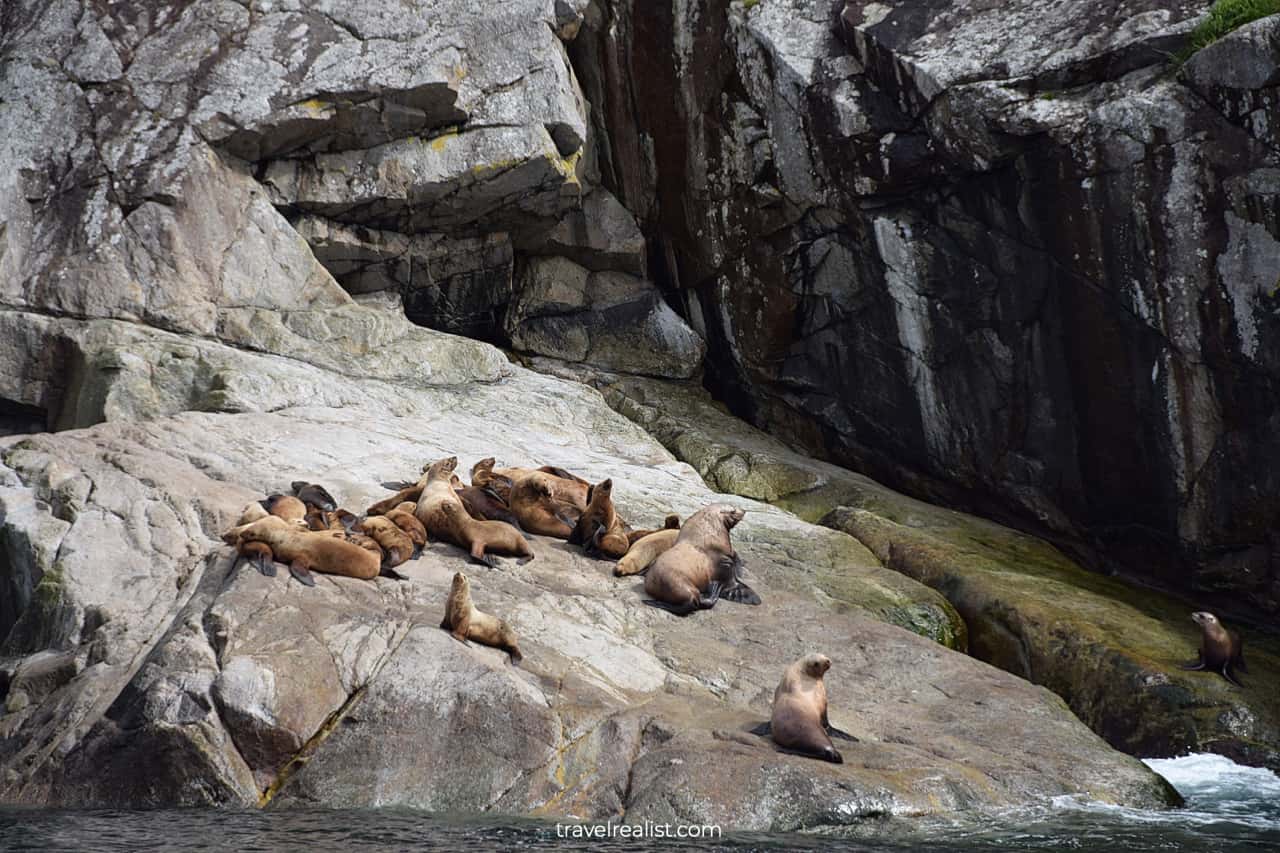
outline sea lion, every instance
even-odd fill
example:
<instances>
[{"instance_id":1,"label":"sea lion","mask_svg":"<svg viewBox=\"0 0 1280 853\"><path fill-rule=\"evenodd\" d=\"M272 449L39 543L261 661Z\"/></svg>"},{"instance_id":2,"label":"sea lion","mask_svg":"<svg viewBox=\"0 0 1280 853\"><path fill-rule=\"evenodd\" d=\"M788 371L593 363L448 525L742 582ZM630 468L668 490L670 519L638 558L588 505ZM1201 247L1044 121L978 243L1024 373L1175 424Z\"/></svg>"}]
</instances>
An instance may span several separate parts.
<instances>
[{"instance_id":1,"label":"sea lion","mask_svg":"<svg viewBox=\"0 0 1280 853\"><path fill-rule=\"evenodd\" d=\"M283 519L287 521L304 521L307 514L307 506L299 499L291 495L273 494L260 503L269 514Z\"/></svg>"},{"instance_id":2,"label":"sea lion","mask_svg":"<svg viewBox=\"0 0 1280 853\"><path fill-rule=\"evenodd\" d=\"M843 763L843 757L833 746L831 736L853 741L857 739L830 726L828 719L828 698L823 677L831 665L830 658L821 654L810 654L791 664L786 670L775 692L770 723L753 730L759 734L769 734L780 750L817 758L836 763Z\"/></svg>"},{"instance_id":3,"label":"sea lion","mask_svg":"<svg viewBox=\"0 0 1280 853\"><path fill-rule=\"evenodd\" d=\"M366 511L366 515L370 516L385 515L389 510L397 507L401 504L407 502L418 502L426 483L425 476L415 484L406 486L396 491L394 495L369 506ZM382 484L387 486L400 484Z\"/></svg>"},{"instance_id":4,"label":"sea lion","mask_svg":"<svg viewBox=\"0 0 1280 853\"><path fill-rule=\"evenodd\" d=\"M664 520L664 525L662 528L652 529L631 530L627 534L629 544L633 545L638 541L654 533L666 530L678 530L681 526L679 514L668 514Z\"/></svg>"},{"instance_id":5,"label":"sea lion","mask_svg":"<svg viewBox=\"0 0 1280 853\"><path fill-rule=\"evenodd\" d=\"M510 491L508 505L523 529L532 533L566 539L571 537L582 514L586 509L589 485L579 480L566 479L541 470L530 470L515 479Z\"/></svg>"},{"instance_id":6,"label":"sea lion","mask_svg":"<svg viewBox=\"0 0 1280 853\"><path fill-rule=\"evenodd\" d=\"M415 546L409 534L387 517L373 516L360 521L356 527L358 531L374 539L381 548L385 555L383 563L387 568L393 568L411 559L415 551Z\"/></svg>"},{"instance_id":7,"label":"sea lion","mask_svg":"<svg viewBox=\"0 0 1280 853\"><path fill-rule=\"evenodd\" d=\"M532 551L522 533L516 528L504 522L476 520L470 516L451 484L452 475L457 463L456 456L437 461L429 467L425 485L415 509L415 515L430 536L466 548L474 561L492 567L497 565L492 553L513 556L532 560Z\"/></svg>"},{"instance_id":8,"label":"sea lion","mask_svg":"<svg viewBox=\"0 0 1280 853\"><path fill-rule=\"evenodd\" d=\"M467 511L472 517L481 520L501 521L519 527L519 522L506 503L493 491L473 486L466 486L455 490Z\"/></svg>"},{"instance_id":9,"label":"sea lion","mask_svg":"<svg viewBox=\"0 0 1280 853\"><path fill-rule=\"evenodd\" d=\"M741 580L741 561L730 541L730 531L744 517L744 511L725 504L714 504L697 511L682 527L673 546L657 557L645 576L644 589L653 599L644 602L683 616L700 609L711 609L720 597L743 604L760 604L760 597Z\"/></svg>"},{"instance_id":10,"label":"sea lion","mask_svg":"<svg viewBox=\"0 0 1280 853\"><path fill-rule=\"evenodd\" d=\"M569 544L581 545L588 556L603 556L619 558L626 554L630 545L625 524L616 512L611 498L612 480L607 479L588 488L587 497L588 503L568 539Z\"/></svg>"},{"instance_id":11,"label":"sea lion","mask_svg":"<svg viewBox=\"0 0 1280 853\"><path fill-rule=\"evenodd\" d=\"M316 507L323 511L332 511L337 509L337 502L323 486L302 481L295 481L290 484L294 494L307 505Z\"/></svg>"},{"instance_id":12,"label":"sea lion","mask_svg":"<svg viewBox=\"0 0 1280 853\"><path fill-rule=\"evenodd\" d=\"M632 544L626 555L621 558L614 569L615 576L626 576L644 573L659 555L670 549L675 543L679 535L679 529L665 529L653 532Z\"/></svg>"},{"instance_id":13,"label":"sea lion","mask_svg":"<svg viewBox=\"0 0 1280 853\"><path fill-rule=\"evenodd\" d=\"M239 529L231 543L240 548L245 543L260 542L269 547L276 560L288 563L291 574L302 583L309 586L316 585L310 570L363 579L372 579L378 575L381 567L381 557L355 544L329 535L302 530L276 516L258 521Z\"/></svg>"},{"instance_id":14,"label":"sea lion","mask_svg":"<svg viewBox=\"0 0 1280 853\"><path fill-rule=\"evenodd\" d=\"M1193 612L1191 618L1202 628L1202 638L1197 660L1180 665L1181 669L1197 671L1207 670L1219 673L1229 682L1240 687L1244 686L1234 672L1248 672L1242 654L1242 642L1238 634L1225 628L1213 612Z\"/></svg>"},{"instance_id":15,"label":"sea lion","mask_svg":"<svg viewBox=\"0 0 1280 853\"><path fill-rule=\"evenodd\" d=\"M391 521L408 535L416 549L420 549L427 544L428 536L425 528L419 520L414 515L416 504L408 502L404 502L395 508L387 512L385 517Z\"/></svg>"},{"instance_id":16,"label":"sea lion","mask_svg":"<svg viewBox=\"0 0 1280 853\"><path fill-rule=\"evenodd\" d=\"M254 501L245 506L237 522L237 526L248 524L266 517L269 515L262 502Z\"/></svg>"},{"instance_id":17,"label":"sea lion","mask_svg":"<svg viewBox=\"0 0 1280 853\"><path fill-rule=\"evenodd\" d=\"M518 664L522 659L515 634L508 624L494 616L479 611L472 603L468 579L463 573L459 572L454 575L446 606L446 611L440 627L451 632L452 636L464 643L469 640L508 651L512 664Z\"/></svg>"}]
</instances>

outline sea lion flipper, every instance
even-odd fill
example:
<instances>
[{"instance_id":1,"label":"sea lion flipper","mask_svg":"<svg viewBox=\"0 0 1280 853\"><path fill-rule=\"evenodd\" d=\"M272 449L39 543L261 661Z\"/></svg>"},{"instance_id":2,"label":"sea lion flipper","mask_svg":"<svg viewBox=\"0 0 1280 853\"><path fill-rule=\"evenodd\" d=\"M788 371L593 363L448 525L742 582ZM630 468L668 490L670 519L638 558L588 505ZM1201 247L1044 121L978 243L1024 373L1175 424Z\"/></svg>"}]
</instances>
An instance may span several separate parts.
<instances>
[{"instance_id":1,"label":"sea lion flipper","mask_svg":"<svg viewBox=\"0 0 1280 853\"><path fill-rule=\"evenodd\" d=\"M401 581L407 581L409 578L388 565L384 564L380 570L380 576L386 577Z\"/></svg>"},{"instance_id":2,"label":"sea lion flipper","mask_svg":"<svg viewBox=\"0 0 1280 853\"><path fill-rule=\"evenodd\" d=\"M723 591L720 595L725 599L736 603L750 605L759 605L763 602L757 593L745 584L739 582L730 588Z\"/></svg>"},{"instance_id":3,"label":"sea lion flipper","mask_svg":"<svg viewBox=\"0 0 1280 853\"><path fill-rule=\"evenodd\" d=\"M471 560L476 563L491 568L498 568L499 564L497 559L494 555L481 552L478 556L474 551L471 555Z\"/></svg>"},{"instance_id":4,"label":"sea lion flipper","mask_svg":"<svg viewBox=\"0 0 1280 853\"><path fill-rule=\"evenodd\" d=\"M1195 660L1180 664L1179 665L1179 669L1190 671L1200 671L1205 669L1205 664L1202 658L1198 658Z\"/></svg>"},{"instance_id":5,"label":"sea lion flipper","mask_svg":"<svg viewBox=\"0 0 1280 853\"><path fill-rule=\"evenodd\" d=\"M698 598L698 606L703 609L711 609L717 602L721 595L721 589L722 585L717 581L714 580L709 583L706 591Z\"/></svg>"},{"instance_id":6,"label":"sea lion flipper","mask_svg":"<svg viewBox=\"0 0 1280 853\"><path fill-rule=\"evenodd\" d=\"M844 740L850 742L859 742L859 739L842 730L829 725L826 726L826 731L829 737Z\"/></svg>"},{"instance_id":7,"label":"sea lion flipper","mask_svg":"<svg viewBox=\"0 0 1280 853\"><path fill-rule=\"evenodd\" d=\"M290 574L297 580L305 586L314 587L316 584L314 577L304 562L300 560L295 560L289 564Z\"/></svg>"},{"instance_id":8,"label":"sea lion flipper","mask_svg":"<svg viewBox=\"0 0 1280 853\"><path fill-rule=\"evenodd\" d=\"M1231 673L1231 668L1230 664L1225 664L1220 671L1221 675L1230 683L1238 687L1243 688L1246 686Z\"/></svg>"},{"instance_id":9,"label":"sea lion flipper","mask_svg":"<svg viewBox=\"0 0 1280 853\"><path fill-rule=\"evenodd\" d=\"M398 492L412 488L416 484L406 481L385 481L380 483L381 486L386 489L391 491Z\"/></svg>"},{"instance_id":10,"label":"sea lion flipper","mask_svg":"<svg viewBox=\"0 0 1280 853\"><path fill-rule=\"evenodd\" d=\"M766 721L748 730L752 734L763 737L769 737L772 732L771 722Z\"/></svg>"},{"instance_id":11,"label":"sea lion flipper","mask_svg":"<svg viewBox=\"0 0 1280 853\"><path fill-rule=\"evenodd\" d=\"M260 574L267 577L275 577L277 573L273 559L265 553L258 553L253 558L251 562Z\"/></svg>"}]
</instances>

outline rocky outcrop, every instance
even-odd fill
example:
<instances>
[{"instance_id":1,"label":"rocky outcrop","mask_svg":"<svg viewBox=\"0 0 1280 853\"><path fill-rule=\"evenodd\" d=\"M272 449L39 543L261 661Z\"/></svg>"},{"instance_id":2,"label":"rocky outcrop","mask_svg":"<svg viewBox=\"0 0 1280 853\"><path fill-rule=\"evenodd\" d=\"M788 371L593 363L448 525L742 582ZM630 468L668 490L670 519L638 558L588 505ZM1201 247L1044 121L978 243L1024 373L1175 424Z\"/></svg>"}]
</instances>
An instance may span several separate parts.
<instances>
[{"instance_id":1,"label":"rocky outcrop","mask_svg":"<svg viewBox=\"0 0 1280 853\"><path fill-rule=\"evenodd\" d=\"M846 534L817 528L771 507L735 497L748 513L734 535L763 606L731 605L684 620L642 605L639 587L559 541L536 538L532 563L489 569L468 564L460 549L439 542L403 568L408 581L321 578L314 589L240 568L217 538L246 501L301 477L324 483L344 505L358 508L386 494L376 483L405 476L444 453L565 465L593 480L613 476L618 509L636 523L657 523L668 509L686 516L715 497L689 469L582 386L519 371L499 384L432 391L368 380L340 408L316 399L277 408L307 375L317 387L335 374L295 365L295 376L259 392L274 411L186 413L0 442L0 511L8 608L1 628L8 683L0 725L0 794L6 802L109 805L242 804L405 805L456 812L496 811L600 819L698 820L746 828L788 829L853 823L872 815L907 816L995 806L1077 791L1110 802L1158 805L1168 794L1144 766L1111 750L1050 693L891 623L957 626L939 594L889 569ZM830 652L833 720L860 738L839 768L781 754L747 730L765 718L782 663L816 647ZM497 650L459 644L438 626L452 571L468 571L478 605L509 620L520 635L525 664L514 669ZM521 430L510 430L502 412L520 412Z\"/></svg>"},{"instance_id":2,"label":"rocky outcrop","mask_svg":"<svg viewBox=\"0 0 1280 853\"><path fill-rule=\"evenodd\" d=\"M644 428L718 490L766 501L853 536L874 552L882 564L939 590L956 608L966 624L966 648L973 656L1053 690L1096 732L1118 749L1140 756L1171 756L1204 751L1221 753L1243 763L1280 769L1280 700L1273 687L1280 679L1280 643L1266 631L1253 631L1233 620L1232 602L1191 602L1087 571L1050 544L983 519L913 500L861 475L806 457L720 409L701 388L535 359L536 369L584 381L599 389L610 406ZM1195 659L1201 636L1189 613L1208 607L1243 634L1251 676L1242 691L1215 674L1183 671L1179 664Z\"/></svg>"},{"instance_id":3,"label":"rocky outcrop","mask_svg":"<svg viewBox=\"0 0 1280 853\"><path fill-rule=\"evenodd\" d=\"M828 0L701 1L656 10L623 0L599 0L571 49L599 133L601 179L642 220L658 284L683 296L678 307L708 342L708 385L739 414L828 458L922 497L979 511L1072 540L1088 563L1146 573L1148 581L1185 590L1228 590L1263 613L1280 613L1280 479L1280 321L1275 290L1277 149L1268 117L1278 67L1274 18L1243 27L1176 69L1171 59L1207 2L1042 2L833 3Z\"/></svg>"}]
</instances>

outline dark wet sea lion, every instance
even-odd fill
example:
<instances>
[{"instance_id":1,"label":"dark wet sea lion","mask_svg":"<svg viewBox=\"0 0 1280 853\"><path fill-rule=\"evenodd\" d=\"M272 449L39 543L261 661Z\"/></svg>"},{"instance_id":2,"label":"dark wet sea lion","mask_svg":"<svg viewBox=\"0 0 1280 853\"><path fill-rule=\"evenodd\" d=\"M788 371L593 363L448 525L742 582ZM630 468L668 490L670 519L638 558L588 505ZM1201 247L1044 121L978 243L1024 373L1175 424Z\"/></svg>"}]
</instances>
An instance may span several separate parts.
<instances>
[{"instance_id":1,"label":"dark wet sea lion","mask_svg":"<svg viewBox=\"0 0 1280 853\"><path fill-rule=\"evenodd\" d=\"M741 580L742 563L730 541L730 530L743 519L744 511L725 504L714 504L697 511L682 527L673 546L658 556L645 575L644 590L653 598L644 602L683 616L700 609L711 609L721 597L742 604L760 604L760 597Z\"/></svg>"},{"instance_id":2,"label":"dark wet sea lion","mask_svg":"<svg viewBox=\"0 0 1280 853\"><path fill-rule=\"evenodd\" d=\"M617 514L611 498L612 480L607 479L588 488L587 505L568 539L569 544L581 545L587 555L620 558L626 554L630 545L625 524Z\"/></svg>"},{"instance_id":3,"label":"dark wet sea lion","mask_svg":"<svg viewBox=\"0 0 1280 853\"><path fill-rule=\"evenodd\" d=\"M843 757L834 747L831 740L832 735L853 741L857 739L831 726L828 719L828 698L823 677L831 665L830 659L823 654L810 654L789 665L775 691L770 723L753 730L758 734L768 734L781 750L836 763L843 763Z\"/></svg>"},{"instance_id":4,"label":"dark wet sea lion","mask_svg":"<svg viewBox=\"0 0 1280 853\"><path fill-rule=\"evenodd\" d=\"M290 484L295 496L306 504L317 508L323 511L334 511L337 507L337 502L323 486L302 481L295 481Z\"/></svg>"},{"instance_id":5,"label":"dark wet sea lion","mask_svg":"<svg viewBox=\"0 0 1280 853\"><path fill-rule=\"evenodd\" d=\"M1204 670L1217 672L1229 682L1243 688L1243 683L1238 679L1237 672L1248 672L1242 653L1242 641L1237 633L1226 629L1213 613L1200 611L1192 613L1192 618L1202 629L1201 644L1197 660L1181 665L1182 669L1195 671Z\"/></svg>"},{"instance_id":6,"label":"dark wet sea lion","mask_svg":"<svg viewBox=\"0 0 1280 853\"><path fill-rule=\"evenodd\" d=\"M522 661L515 633L508 624L494 616L482 612L475 608L470 595L469 581L464 574L459 572L454 575L446 606L446 612L440 627L451 632L454 637L464 643L469 640L508 651L512 664Z\"/></svg>"},{"instance_id":7,"label":"dark wet sea lion","mask_svg":"<svg viewBox=\"0 0 1280 853\"><path fill-rule=\"evenodd\" d=\"M465 486L455 490L467 511L472 517L480 520L501 521L519 527L518 519L511 511L507 503L498 496L496 492L473 486Z\"/></svg>"}]
</instances>

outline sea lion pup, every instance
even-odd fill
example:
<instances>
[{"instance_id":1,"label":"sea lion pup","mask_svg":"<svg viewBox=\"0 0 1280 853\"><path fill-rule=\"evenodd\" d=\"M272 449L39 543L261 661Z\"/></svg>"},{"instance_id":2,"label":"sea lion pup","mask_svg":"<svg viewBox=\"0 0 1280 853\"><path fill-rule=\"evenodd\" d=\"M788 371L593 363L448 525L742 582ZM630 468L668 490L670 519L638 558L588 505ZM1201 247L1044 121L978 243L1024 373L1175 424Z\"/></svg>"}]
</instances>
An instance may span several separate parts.
<instances>
[{"instance_id":1,"label":"sea lion pup","mask_svg":"<svg viewBox=\"0 0 1280 853\"><path fill-rule=\"evenodd\" d=\"M645 576L644 589L653 599L644 602L683 616L700 609L711 609L720 597L743 604L760 604L760 597L741 580L741 562L730 541L730 531L744 517L744 511L725 504L714 504L697 511L680 529L675 544L655 559Z\"/></svg>"},{"instance_id":2,"label":"sea lion pup","mask_svg":"<svg viewBox=\"0 0 1280 853\"><path fill-rule=\"evenodd\" d=\"M493 553L532 559L532 551L522 533L516 528L503 522L476 520L470 516L451 484L452 475L457 463L457 457L448 457L432 464L429 468L425 486L417 503L415 515L430 536L466 548L476 562L492 567L497 565Z\"/></svg>"},{"instance_id":3,"label":"sea lion pup","mask_svg":"<svg viewBox=\"0 0 1280 853\"><path fill-rule=\"evenodd\" d=\"M628 543L634 545L637 541L654 533L666 530L678 530L681 526L679 514L668 514L664 520L664 527L657 529L650 529L632 530L627 533Z\"/></svg>"},{"instance_id":4,"label":"sea lion pup","mask_svg":"<svg viewBox=\"0 0 1280 853\"><path fill-rule=\"evenodd\" d=\"M413 515L417 504L409 502L404 502L393 509L388 511L385 517L406 533L410 538L415 548L413 555L416 559L421 548L427 544L428 538L427 531L420 521Z\"/></svg>"},{"instance_id":5,"label":"sea lion pup","mask_svg":"<svg viewBox=\"0 0 1280 853\"><path fill-rule=\"evenodd\" d=\"M323 486L302 481L293 481L291 487L295 496L311 507L315 507L323 511L332 511L337 509L337 502Z\"/></svg>"},{"instance_id":6,"label":"sea lion pup","mask_svg":"<svg viewBox=\"0 0 1280 853\"><path fill-rule=\"evenodd\" d=\"M279 517L288 521L304 521L307 514L307 506L299 499L291 495L274 494L260 502L268 514Z\"/></svg>"},{"instance_id":7,"label":"sea lion pup","mask_svg":"<svg viewBox=\"0 0 1280 853\"><path fill-rule=\"evenodd\" d=\"M387 517L375 516L366 518L358 523L356 530L373 538L385 553L384 564L387 568L393 568L411 559L416 549L410 535Z\"/></svg>"},{"instance_id":8,"label":"sea lion pup","mask_svg":"<svg viewBox=\"0 0 1280 853\"><path fill-rule=\"evenodd\" d=\"M314 587L315 583L311 570L369 580L377 576L381 567L381 557L353 543L328 535L301 530L279 519L267 518L246 526L237 532L235 542L239 548L245 543L260 542L268 547L276 559L289 565L290 573L303 584Z\"/></svg>"},{"instance_id":9,"label":"sea lion pup","mask_svg":"<svg viewBox=\"0 0 1280 853\"><path fill-rule=\"evenodd\" d=\"M621 558L614 569L615 576L628 576L644 573L659 555L670 549L675 543L679 535L679 529L665 529L652 532L648 535L635 541L630 547L626 555Z\"/></svg>"},{"instance_id":10,"label":"sea lion pup","mask_svg":"<svg viewBox=\"0 0 1280 853\"><path fill-rule=\"evenodd\" d=\"M832 735L856 742L856 738L830 726L828 719L828 698L823 677L831 665L830 658L821 654L810 654L791 664L786 670L775 692L770 723L752 730L758 734L769 734L781 751L813 757L836 763L843 763L842 755L834 748L831 739Z\"/></svg>"},{"instance_id":11,"label":"sea lion pup","mask_svg":"<svg viewBox=\"0 0 1280 853\"><path fill-rule=\"evenodd\" d=\"M1196 671L1207 670L1219 673L1229 682L1240 687L1244 686L1234 672L1248 672L1242 654L1242 642L1238 634L1225 628L1215 615L1209 612L1194 612L1191 617L1202 629L1202 638L1197 660L1180 665L1181 669Z\"/></svg>"},{"instance_id":12,"label":"sea lion pup","mask_svg":"<svg viewBox=\"0 0 1280 853\"><path fill-rule=\"evenodd\" d=\"M630 546L626 525L616 513L611 497L612 481L607 479L588 488L588 504L568 539L569 544L580 544L588 556L620 558L626 554Z\"/></svg>"},{"instance_id":13,"label":"sea lion pup","mask_svg":"<svg viewBox=\"0 0 1280 853\"><path fill-rule=\"evenodd\" d=\"M515 633L508 624L496 617L476 609L471 599L469 581L463 573L459 572L454 574L450 592L447 600L445 616L439 627L451 632L452 636L465 644L469 640L508 651L511 664L518 664L522 659Z\"/></svg>"}]
</instances>

